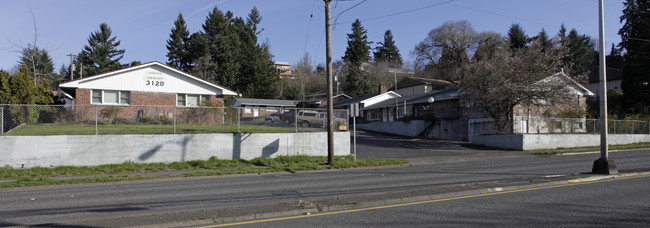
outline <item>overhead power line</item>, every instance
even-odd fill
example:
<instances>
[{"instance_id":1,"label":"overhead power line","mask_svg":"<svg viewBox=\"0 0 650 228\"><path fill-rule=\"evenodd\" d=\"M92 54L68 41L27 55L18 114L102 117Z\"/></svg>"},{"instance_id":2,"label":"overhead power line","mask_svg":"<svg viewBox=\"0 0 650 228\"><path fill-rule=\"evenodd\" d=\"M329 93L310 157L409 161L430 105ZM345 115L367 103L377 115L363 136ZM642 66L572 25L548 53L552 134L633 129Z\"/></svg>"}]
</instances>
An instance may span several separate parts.
<instances>
[{"instance_id":1,"label":"overhead power line","mask_svg":"<svg viewBox=\"0 0 650 228\"><path fill-rule=\"evenodd\" d=\"M368 18L360 19L360 21L366 21L378 19L395 16L408 13L425 9L445 4L455 1L456 0L448 0L446 1L437 3L413 9L403 11L395 13L380 16ZM336 19L334 25L339 24L346 24L353 23L349 21L347 22L342 22L338 23L337 24Z\"/></svg>"}]
</instances>

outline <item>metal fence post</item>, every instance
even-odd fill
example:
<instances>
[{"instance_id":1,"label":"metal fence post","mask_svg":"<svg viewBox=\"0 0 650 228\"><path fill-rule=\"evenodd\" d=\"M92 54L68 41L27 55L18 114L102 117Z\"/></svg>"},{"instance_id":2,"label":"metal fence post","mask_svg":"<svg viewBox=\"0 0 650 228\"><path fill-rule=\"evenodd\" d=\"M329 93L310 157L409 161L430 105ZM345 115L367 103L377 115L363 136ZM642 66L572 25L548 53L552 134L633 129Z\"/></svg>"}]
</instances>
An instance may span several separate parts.
<instances>
[{"instance_id":1,"label":"metal fence post","mask_svg":"<svg viewBox=\"0 0 650 228\"><path fill-rule=\"evenodd\" d=\"M241 107L237 107L237 121L238 133L241 133L240 125L241 115Z\"/></svg>"},{"instance_id":2,"label":"metal fence post","mask_svg":"<svg viewBox=\"0 0 650 228\"><path fill-rule=\"evenodd\" d=\"M96 129L95 135L98 135L98 108L99 107L95 106L95 131Z\"/></svg>"},{"instance_id":3,"label":"metal fence post","mask_svg":"<svg viewBox=\"0 0 650 228\"><path fill-rule=\"evenodd\" d=\"M4 106L2 107L0 107L0 135L4 134Z\"/></svg>"},{"instance_id":4,"label":"metal fence post","mask_svg":"<svg viewBox=\"0 0 650 228\"><path fill-rule=\"evenodd\" d=\"M177 112L177 108L175 105L174 109L173 120L173 133L176 134L176 120Z\"/></svg>"}]
</instances>

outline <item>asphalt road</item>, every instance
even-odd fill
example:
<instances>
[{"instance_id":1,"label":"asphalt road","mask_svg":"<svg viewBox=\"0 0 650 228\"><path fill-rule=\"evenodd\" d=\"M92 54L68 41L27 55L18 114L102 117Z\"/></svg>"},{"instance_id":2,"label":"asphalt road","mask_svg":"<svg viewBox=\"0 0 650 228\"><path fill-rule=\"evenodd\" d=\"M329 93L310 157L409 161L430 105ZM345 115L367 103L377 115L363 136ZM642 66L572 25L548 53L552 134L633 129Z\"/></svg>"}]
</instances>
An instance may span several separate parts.
<instances>
[{"instance_id":1,"label":"asphalt road","mask_svg":"<svg viewBox=\"0 0 650 228\"><path fill-rule=\"evenodd\" d=\"M502 192L495 194L478 194L460 198L459 197L377 207L293 217L284 217L255 221L249 224L235 225L231 227L646 227L650 225L650 197L647 193L650 189L650 175L628 179L618 179L595 182L573 184Z\"/></svg>"},{"instance_id":2,"label":"asphalt road","mask_svg":"<svg viewBox=\"0 0 650 228\"><path fill-rule=\"evenodd\" d=\"M264 213L267 209L287 211L303 207L298 202L308 202L324 199L336 199L336 204L343 204L440 193L553 181L559 178L571 178L582 177L581 173L590 172L593 161L598 158L599 154L588 154L567 156L535 155L529 152L487 150L474 148L464 143L414 139L369 133L362 133L359 142L359 158L408 158L414 165L376 168L354 169L308 172L167 179L147 181L0 189L0 226L20 226L41 225L128 226L167 223L197 219L218 219L245 214ZM622 173L650 168L650 150L610 153Z\"/></svg>"}]
</instances>

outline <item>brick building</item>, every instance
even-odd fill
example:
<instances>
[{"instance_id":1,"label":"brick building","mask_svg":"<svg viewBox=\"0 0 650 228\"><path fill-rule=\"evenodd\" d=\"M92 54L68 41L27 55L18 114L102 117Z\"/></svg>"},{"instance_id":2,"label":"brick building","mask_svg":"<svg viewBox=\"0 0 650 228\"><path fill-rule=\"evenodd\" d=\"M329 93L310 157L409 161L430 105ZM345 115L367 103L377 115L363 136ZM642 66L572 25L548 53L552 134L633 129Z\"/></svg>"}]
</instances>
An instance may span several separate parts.
<instances>
[{"instance_id":1,"label":"brick building","mask_svg":"<svg viewBox=\"0 0 650 228\"><path fill-rule=\"evenodd\" d=\"M113 112L114 116L109 118L118 118L131 119L144 117L149 119L170 118L175 113L179 118L182 114L187 118L194 115L190 111L197 107L206 105L220 107L224 105L224 96L236 96L235 92L180 71L159 62L150 62L144 64L105 73L64 83L59 85L60 91L67 94L81 119L93 119L96 114L92 110L100 109L105 113L111 110L119 110ZM206 119L212 121L224 118L213 115ZM202 121L207 121L204 117Z\"/></svg>"}]
</instances>

